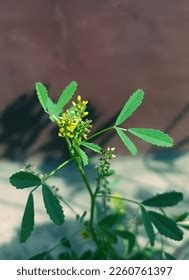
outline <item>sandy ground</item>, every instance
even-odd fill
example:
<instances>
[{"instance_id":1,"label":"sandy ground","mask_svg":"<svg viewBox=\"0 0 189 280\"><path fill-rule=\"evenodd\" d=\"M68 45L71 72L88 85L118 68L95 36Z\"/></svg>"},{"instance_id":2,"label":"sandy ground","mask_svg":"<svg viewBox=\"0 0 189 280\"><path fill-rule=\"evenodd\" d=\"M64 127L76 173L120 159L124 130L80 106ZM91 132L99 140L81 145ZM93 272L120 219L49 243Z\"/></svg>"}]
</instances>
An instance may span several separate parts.
<instances>
[{"instance_id":1,"label":"sandy ground","mask_svg":"<svg viewBox=\"0 0 189 280\"><path fill-rule=\"evenodd\" d=\"M0 232L0 259L24 259L49 248L53 245L57 243L57 239L63 235L72 233L77 229L77 225L74 221L74 214L65 205L64 208L67 219L66 224L60 227L54 225L50 222L44 209L40 190L36 191L35 196L35 220L36 226L31 238L24 244L19 244L19 229L28 193L28 190L18 190L10 185L8 178L11 174L23 168L24 163L12 162L5 160L0 160L0 217L1 221ZM170 158L169 155L152 155L134 158L128 157L121 157L114 159L113 166L116 172L111 181L111 185L112 192L118 191L124 196L140 200L151 196L158 192L162 192L170 190L183 191L185 200L177 206L175 213L181 213L182 209L188 210L189 194L188 179L189 153L183 154L176 154ZM51 179L52 184L58 187L65 200L71 203L73 207L77 212L82 213L84 209L88 208L88 196L76 170L74 166L70 166L59 172L56 176ZM185 231L185 237L183 242L169 242L167 246L175 255L178 259L189 259L189 233ZM43 163L42 159L32 158L26 161L38 166L44 172L50 171L56 163L52 162ZM96 163L96 158L88 167L87 172L93 182L94 170ZM141 242L145 245L144 237L141 237Z\"/></svg>"}]
</instances>

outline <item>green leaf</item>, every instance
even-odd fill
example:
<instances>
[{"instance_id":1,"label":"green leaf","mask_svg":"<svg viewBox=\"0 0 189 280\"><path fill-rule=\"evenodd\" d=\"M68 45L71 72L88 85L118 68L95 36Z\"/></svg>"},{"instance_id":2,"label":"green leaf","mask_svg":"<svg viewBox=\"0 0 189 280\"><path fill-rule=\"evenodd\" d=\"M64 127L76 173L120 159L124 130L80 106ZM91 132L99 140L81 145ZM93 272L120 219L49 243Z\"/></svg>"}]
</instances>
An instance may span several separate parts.
<instances>
[{"instance_id":1,"label":"green leaf","mask_svg":"<svg viewBox=\"0 0 189 280\"><path fill-rule=\"evenodd\" d=\"M173 144L173 139L167 134L159 130L152 129L146 128L131 128L127 130L134 135L141 139L154 145L165 147L171 147Z\"/></svg>"},{"instance_id":2,"label":"green leaf","mask_svg":"<svg viewBox=\"0 0 189 280\"><path fill-rule=\"evenodd\" d=\"M28 198L25 209L22 221L21 227L20 242L22 243L26 242L26 240L30 237L32 230L33 232L34 224L34 204L33 195L31 192L28 197Z\"/></svg>"},{"instance_id":3,"label":"green leaf","mask_svg":"<svg viewBox=\"0 0 189 280\"><path fill-rule=\"evenodd\" d=\"M87 155L83 150L78 147L76 148L81 159L84 165L84 166L88 165L89 160Z\"/></svg>"},{"instance_id":4,"label":"green leaf","mask_svg":"<svg viewBox=\"0 0 189 280\"><path fill-rule=\"evenodd\" d=\"M124 144L128 149L133 156L137 155L137 148L133 142L128 138L121 128L116 127L116 130L120 138Z\"/></svg>"},{"instance_id":5,"label":"green leaf","mask_svg":"<svg viewBox=\"0 0 189 280\"><path fill-rule=\"evenodd\" d=\"M183 228L187 230L189 230L189 221L181 221L183 222L179 222L178 225Z\"/></svg>"},{"instance_id":6,"label":"green leaf","mask_svg":"<svg viewBox=\"0 0 189 280\"><path fill-rule=\"evenodd\" d=\"M54 122L54 121L58 116L57 117L54 113L54 111L56 104L54 103L53 102L49 97L48 99L48 103L47 104L48 108L48 112L47 112L49 115L49 119Z\"/></svg>"},{"instance_id":7,"label":"green leaf","mask_svg":"<svg viewBox=\"0 0 189 280\"><path fill-rule=\"evenodd\" d=\"M148 237L150 241L151 246L154 246L155 236L155 235L152 223L151 224L151 219L149 214L143 206L140 206L141 210L142 218L145 230Z\"/></svg>"},{"instance_id":8,"label":"green leaf","mask_svg":"<svg viewBox=\"0 0 189 280\"><path fill-rule=\"evenodd\" d=\"M128 240L129 244L128 242L128 252L129 254L132 250L135 244L135 235L129 231L125 230L114 230L114 233L120 237L124 239Z\"/></svg>"},{"instance_id":9,"label":"green leaf","mask_svg":"<svg viewBox=\"0 0 189 280\"><path fill-rule=\"evenodd\" d=\"M42 183L41 182L40 178L35 175L29 172L21 171L14 174L10 177L10 183L18 189L22 189L31 187L38 186Z\"/></svg>"},{"instance_id":10,"label":"green leaf","mask_svg":"<svg viewBox=\"0 0 189 280\"><path fill-rule=\"evenodd\" d=\"M152 222L159 232L160 234L164 235L164 236L174 240L179 241L183 239L183 233L179 228L175 222L166 216L162 215L159 213L153 211L149 211L150 218Z\"/></svg>"},{"instance_id":11,"label":"green leaf","mask_svg":"<svg viewBox=\"0 0 189 280\"><path fill-rule=\"evenodd\" d=\"M45 111L46 113L48 109L48 92L46 88L41 82L37 82L36 85L36 89L38 98L42 106Z\"/></svg>"},{"instance_id":12,"label":"green leaf","mask_svg":"<svg viewBox=\"0 0 189 280\"><path fill-rule=\"evenodd\" d=\"M98 226L102 227L106 227L109 228L116 225L118 223L122 220L123 220L123 219L125 215L121 213L115 212L117 213L113 213L108 215L103 218L98 222Z\"/></svg>"},{"instance_id":13,"label":"green leaf","mask_svg":"<svg viewBox=\"0 0 189 280\"><path fill-rule=\"evenodd\" d=\"M42 189L44 204L47 212L50 218L54 223L58 225L62 225L64 222L64 215L63 210L59 202L59 201L47 185L42 185Z\"/></svg>"},{"instance_id":14,"label":"green leaf","mask_svg":"<svg viewBox=\"0 0 189 280\"><path fill-rule=\"evenodd\" d=\"M102 236L105 237L109 244L114 243L112 244L116 244L118 240L116 234L112 231L111 231L105 227L101 226L103 227L98 227L98 235L102 237Z\"/></svg>"},{"instance_id":15,"label":"green leaf","mask_svg":"<svg viewBox=\"0 0 189 280\"><path fill-rule=\"evenodd\" d=\"M87 148L92 150L98 153L101 153L101 149L102 150L100 146L93 143L87 142L81 141L83 142L80 142L81 145L87 147Z\"/></svg>"},{"instance_id":16,"label":"green leaf","mask_svg":"<svg viewBox=\"0 0 189 280\"><path fill-rule=\"evenodd\" d=\"M187 212L185 212L181 214L176 216L177 217L174 217L175 222L180 222L184 221L187 217L189 213Z\"/></svg>"},{"instance_id":17,"label":"green leaf","mask_svg":"<svg viewBox=\"0 0 189 280\"><path fill-rule=\"evenodd\" d=\"M77 88L77 83L74 81L72 81L63 91L59 98L59 99L55 107L54 112L55 115L59 115L63 110L64 106L68 103L73 96Z\"/></svg>"},{"instance_id":18,"label":"green leaf","mask_svg":"<svg viewBox=\"0 0 189 280\"><path fill-rule=\"evenodd\" d=\"M61 242L62 245L69 249L72 247L71 243L69 239L65 237L63 237L60 242Z\"/></svg>"},{"instance_id":19,"label":"green leaf","mask_svg":"<svg viewBox=\"0 0 189 280\"><path fill-rule=\"evenodd\" d=\"M140 106L142 102L144 97L144 93L143 90L139 89L138 90L134 92L132 96L130 96L128 100L125 104L123 108L117 118L115 125L119 126L121 124L132 115L134 111L136 111L139 106Z\"/></svg>"},{"instance_id":20,"label":"green leaf","mask_svg":"<svg viewBox=\"0 0 189 280\"><path fill-rule=\"evenodd\" d=\"M52 101L48 95L48 92L46 88L41 82L37 82L36 85L36 89L38 98L45 112L50 113L48 114L53 114L53 113L55 106L54 102Z\"/></svg>"},{"instance_id":21,"label":"green leaf","mask_svg":"<svg viewBox=\"0 0 189 280\"><path fill-rule=\"evenodd\" d=\"M158 207L162 207L173 206L175 205L182 200L183 200L183 194L181 192L171 191L173 192L161 193L163 194L158 194L150 198L143 201L142 204L147 206Z\"/></svg>"}]
</instances>

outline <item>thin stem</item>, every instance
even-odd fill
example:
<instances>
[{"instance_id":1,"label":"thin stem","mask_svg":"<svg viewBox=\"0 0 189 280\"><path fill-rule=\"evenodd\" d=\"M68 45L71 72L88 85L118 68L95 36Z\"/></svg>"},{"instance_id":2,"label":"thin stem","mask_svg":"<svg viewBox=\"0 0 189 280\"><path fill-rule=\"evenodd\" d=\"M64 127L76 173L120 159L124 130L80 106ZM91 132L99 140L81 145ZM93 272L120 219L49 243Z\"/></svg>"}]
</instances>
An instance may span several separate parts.
<instances>
[{"instance_id":1,"label":"thin stem","mask_svg":"<svg viewBox=\"0 0 189 280\"><path fill-rule=\"evenodd\" d=\"M139 205L141 205L141 203L137 201L131 199L119 197L108 195L97 195L97 197L102 197L113 198L122 200L132 203Z\"/></svg>"},{"instance_id":2,"label":"thin stem","mask_svg":"<svg viewBox=\"0 0 189 280\"><path fill-rule=\"evenodd\" d=\"M159 209L165 217L166 215L167 217L166 213L162 207L159 208Z\"/></svg>"},{"instance_id":3,"label":"thin stem","mask_svg":"<svg viewBox=\"0 0 189 280\"><path fill-rule=\"evenodd\" d=\"M49 179L49 177L53 176L53 175L66 165L73 159L69 159L67 160L59 165L59 166L52 171L46 176L45 181Z\"/></svg>"},{"instance_id":4,"label":"thin stem","mask_svg":"<svg viewBox=\"0 0 189 280\"><path fill-rule=\"evenodd\" d=\"M58 167L53 170L44 178L43 177L42 183L38 186L35 187L31 192L31 193L35 191L35 190L41 186L41 184L45 183L49 178L50 177L53 175L62 168L69 163L72 159L68 159L70 160L67 160L59 165Z\"/></svg>"},{"instance_id":5,"label":"thin stem","mask_svg":"<svg viewBox=\"0 0 189 280\"><path fill-rule=\"evenodd\" d=\"M120 129L124 131L127 131L127 129L121 127L117 127Z\"/></svg>"},{"instance_id":6,"label":"thin stem","mask_svg":"<svg viewBox=\"0 0 189 280\"><path fill-rule=\"evenodd\" d=\"M95 202L95 197L90 186L90 184L87 178L83 169L80 164L76 161L76 164L80 173L81 176L85 184L90 195L91 200L90 215L90 227L93 238L96 244L97 248L100 248L100 246L95 232L93 226L94 218Z\"/></svg>"},{"instance_id":7,"label":"thin stem","mask_svg":"<svg viewBox=\"0 0 189 280\"><path fill-rule=\"evenodd\" d=\"M62 243L60 242L54 246L45 252L47 252L48 253L61 246L62 246ZM81 229L78 230L69 236L67 239L69 239L73 237L81 231Z\"/></svg>"},{"instance_id":8,"label":"thin stem","mask_svg":"<svg viewBox=\"0 0 189 280\"><path fill-rule=\"evenodd\" d=\"M37 188L41 186L41 185L37 186L31 191L31 193L35 191Z\"/></svg>"},{"instance_id":9,"label":"thin stem","mask_svg":"<svg viewBox=\"0 0 189 280\"><path fill-rule=\"evenodd\" d=\"M76 215L79 215L79 213L77 213L77 211L72 208L69 204L70 203L68 203L61 197L59 197L62 202Z\"/></svg>"},{"instance_id":10,"label":"thin stem","mask_svg":"<svg viewBox=\"0 0 189 280\"><path fill-rule=\"evenodd\" d=\"M78 161L76 157L74 157L74 153L72 151L72 144L68 138L66 139L67 141L68 147L71 154L71 155L75 161L76 165L83 180L86 186L90 196L91 201L90 214L90 228L92 235L98 249L99 248L100 250L100 246L95 232L93 226L94 214L95 202L95 198L94 196L89 182L82 167L80 162Z\"/></svg>"},{"instance_id":11,"label":"thin stem","mask_svg":"<svg viewBox=\"0 0 189 280\"><path fill-rule=\"evenodd\" d=\"M160 238L161 248L162 253L164 253L164 247L163 238L160 234Z\"/></svg>"},{"instance_id":12,"label":"thin stem","mask_svg":"<svg viewBox=\"0 0 189 280\"><path fill-rule=\"evenodd\" d=\"M52 116L57 123L58 123L59 119L53 114L53 116Z\"/></svg>"},{"instance_id":13,"label":"thin stem","mask_svg":"<svg viewBox=\"0 0 189 280\"><path fill-rule=\"evenodd\" d=\"M143 248L142 251L143 251L147 248L150 243L149 239ZM155 238L158 234L159 233L155 233Z\"/></svg>"},{"instance_id":14,"label":"thin stem","mask_svg":"<svg viewBox=\"0 0 189 280\"><path fill-rule=\"evenodd\" d=\"M76 161L76 164L78 168L80 174L86 186L91 198L93 197L93 193L92 190L90 186L90 184L87 178L83 169L80 164Z\"/></svg>"},{"instance_id":15,"label":"thin stem","mask_svg":"<svg viewBox=\"0 0 189 280\"><path fill-rule=\"evenodd\" d=\"M88 137L86 141L90 140L100 135L105 132L115 128L116 127L112 126L107 128L106 128L95 133L89 137Z\"/></svg>"}]
</instances>

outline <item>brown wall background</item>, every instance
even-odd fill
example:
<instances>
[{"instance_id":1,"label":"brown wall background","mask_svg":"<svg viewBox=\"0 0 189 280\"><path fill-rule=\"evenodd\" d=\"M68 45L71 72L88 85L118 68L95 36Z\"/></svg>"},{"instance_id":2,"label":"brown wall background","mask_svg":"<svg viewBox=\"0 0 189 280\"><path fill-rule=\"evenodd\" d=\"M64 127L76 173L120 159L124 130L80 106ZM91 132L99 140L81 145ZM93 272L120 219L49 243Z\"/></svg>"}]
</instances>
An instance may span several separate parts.
<instances>
[{"instance_id":1,"label":"brown wall background","mask_svg":"<svg viewBox=\"0 0 189 280\"><path fill-rule=\"evenodd\" d=\"M0 5L0 82L1 88L0 95L1 99L0 106L0 146L5 156L12 150L11 146L21 145L19 150L13 156L18 156L24 150L31 150L44 144L48 150L48 141L52 136L52 126L47 124L47 121L37 106L32 93L36 81L41 81L48 84L50 89L50 95L56 98L60 90L64 88L70 81L75 80L79 83L78 93L90 100L96 122L95 129L103 125L116 114L130 94L138 88L143 88L146 94L144 104L128 123L128 126L145 127L150 127L168 130L175 140L178 147L186 148L189 141L188 131L189 93L189 2L185 0L161 0L157 1L147 0L140 1L134 0L48 0L20 0L16 1L6 0L1 0ZM110 144L116 145L121 153L125 149L114 137ZM150 146L135 142L144 150ZM27 110L23 109L26 104ZM27 143L28 139L32 140Z\"/></svg>"}]
</instances>

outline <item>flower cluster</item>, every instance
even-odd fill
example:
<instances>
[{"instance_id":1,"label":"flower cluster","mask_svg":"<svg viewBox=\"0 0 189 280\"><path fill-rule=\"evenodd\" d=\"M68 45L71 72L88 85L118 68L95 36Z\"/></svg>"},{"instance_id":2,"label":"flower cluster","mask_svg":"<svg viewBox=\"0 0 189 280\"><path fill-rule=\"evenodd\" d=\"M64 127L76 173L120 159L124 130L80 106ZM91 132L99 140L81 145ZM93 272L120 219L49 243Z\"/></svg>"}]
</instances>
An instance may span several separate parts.
<instances>
[{"instance_id":1,"label":"flower cluster","mask_svg":"<svg viewBox=\"0 0 189 280\"><path fill-rule=\"evenodd\" d=\"M59 136L65 138L73 138L78 141L82 141L83 139L87 139L87 136L90 131L91 126L92 127L91 123L92 121L84 118L89 114L86 110L86 106L88 102L89 101L82 101L80 96L77 97L77 102L72 102L72 104L71 108L66 110L66 112L62 113L57 123L59 127L58 137Z\"/></svg>"},{"instance_id":2,"label":"flower cluster","mask_svg":"<svg viewBox=\"0 0 189 280\"><path fill-rule=\"evenodd\" d=\"M115 147L111 148L108 147L108 148L102 151L102 156L100 159L99 166L97 166L98 172L97 185L98 183L98 192L104 194L104 196L102 199L102 205L101 212L104 216L110 207L106 204L109 200L109 198L106 198L106 195L110 195L111 193L111 191L109 187L109 182L108 177L113 175L114 174L114 170L110 169L110 162L112 158L115 158L114 151L115 151Z\"/></svg>"},{"instance_id":3,"label":"flower cluster","mask_svg":"<svg viewBox=\"0 0 189 280\"><path fill-rule=\"evenodd\" d=\"M102 177L110 176L111 171L110 168L110 161L111 159L116 157L113 152L115 151L115 147L111 148L108 147L107 149L102 151L102 155L103 154L101 158L100 159L100 163L98 167L99 173Z\"/></svg>"}]
</instances>

